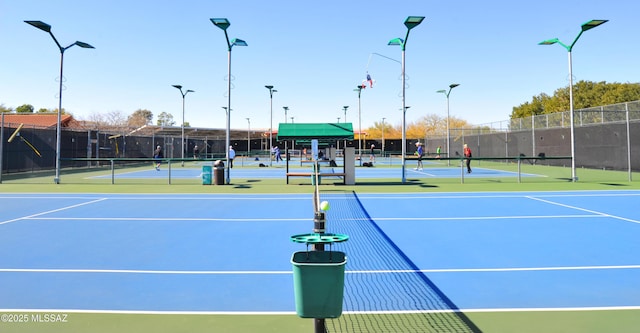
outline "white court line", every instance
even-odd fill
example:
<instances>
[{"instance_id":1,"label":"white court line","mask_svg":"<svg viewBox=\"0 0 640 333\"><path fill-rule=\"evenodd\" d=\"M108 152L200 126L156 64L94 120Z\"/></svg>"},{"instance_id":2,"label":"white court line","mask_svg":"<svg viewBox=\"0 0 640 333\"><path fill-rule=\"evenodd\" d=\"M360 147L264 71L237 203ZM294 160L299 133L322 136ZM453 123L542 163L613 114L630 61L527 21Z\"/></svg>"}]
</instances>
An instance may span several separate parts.
<instances>
[{"instance_id":1,"label":"white court line","mask_svg":"<svg viewBox=\"0 0 640 333\"><path fill-rule=\"evenodd\" d=\"M99 199L98 199L74 205L64 207L48 211L19 218L0 222L0 225L11 223L23 220L35 218L39 216L56 212L74 208L102 201L107 200L107 198L101 198Z\"/></svg>"},{"instance_id":2,"label":"white court line","mask_svg":"<svg viewBox=\"0 0 640 333\"><path fill-rule=\"evenodd\" d=\"M274 222L309 221L311 218L236 218L184 218L180 217L172 218L160 218L138 217L124 217L120 218L112 217L82 217L78 218L68 217L26 217L22 219L47 220L79 221L154 221L220 221L243 222Z\"/></svg>"},{"instance_id":3,"label":"white court line","mask_svg":"<svg viewBox=\"0 0 640 333\"><path fill-rule=\"evenodd\" d=\"M0 272L23 273L90 273L113 274L147 274L170 275L240 275L244 274L251 275L273 275L292 274L291 270L283 271L208 271L186 270L136 270L114 269L41 269L1 268ZM347 274L397 274L426 273L442 273L495 272L517 272L540 271L562 271L585 270L602 270L625 269L640 269L640 265L611 265L607 266L567 266L545 267L526 267L504 268L467 268L404 270L348 270L344 272Z\"/></svg>"},{"instance_id":4,"label":"white court line","mask_svg":"<svg viewBox=\"0 0 640 333\"><path fill-rule=\"evenodd\" d=\"M510 219L531 219L570 218L601 218L606 216L598 215L532 215L528 216L527 215L523 216L497 216L465 217L414 217L404 218L386 217L382 218L378 217L372 217L373 220L378 221L429 221L458 220L487 220ZM365 218L360 219L361 220L369 220Z\"/></svg>"},{"instance_id":5,"label":"white court line","mask_svg":"<svg viewBox=\"0 0 640 333\"><path fill-rule=\"evenodd\" d=\"M491 192L478 192L471 194L464 192L439 193L427 194L416 193L415 195L410 195L394 193L358 193L359 198L364 200L369 199L399 200L412 199L421 199L425 198L432 199L475 199L498 198L526 198L534 195L537 197L613 197L640 196L638 191L633 190L631 193L592 193L592 191L585 191L588 193L581 193L574 191L559 191L555 192L545 191L527 191L525 195L521 193L502 193L498 194ZM333 194L327 193L327 197Z\"/></svg>"},{"instance_id":6,"label":"white court line","mask_svg":"<svg viewBox=\"0 0 640 333\"><path fill-rule=\"evenodd\" d=\"M596 214L604 217L608 217L634 223L640 224L640 221L635 220L626 218L605 213L573 206L547 200L539 198L528 196L527 197L527 198L538 201L567 208L573 209L590 213Z\"/></svg>"},{"instance_id":7,"label":"white court line","mask_svg":"<svg viewBox=\"0 0 640 333\"><path fill-rule=\"evenodd\" d=\"M117 314L170 315L239 315L243 316L250 315L295 315L296 311L194 311L162 311L140 310L98 310L76 309L0 309L0 312L21 313L61 313L90 314ZM608 311L631 310L640 310L640 306L612 306L602 307L576 307L532 308L486 308L454 309L414 310L401 310L391 311L387 310L375 311L343 311L342 314L412 314L435 313L472 313L485 312L489 313L496 312L564 312L587 311Z\"/></svg>"}]
</instances>

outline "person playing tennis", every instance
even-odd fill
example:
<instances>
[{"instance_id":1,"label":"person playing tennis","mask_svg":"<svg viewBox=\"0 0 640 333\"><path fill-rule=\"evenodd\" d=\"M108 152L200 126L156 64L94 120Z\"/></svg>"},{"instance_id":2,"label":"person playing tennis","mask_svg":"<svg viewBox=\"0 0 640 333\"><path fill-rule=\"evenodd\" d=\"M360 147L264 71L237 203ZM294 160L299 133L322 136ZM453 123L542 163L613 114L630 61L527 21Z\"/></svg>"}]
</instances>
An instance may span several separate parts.
<instances>
[{"instance_id":1,"label":"person playing tennis","mask_svg":"<svg viewBox=\"0 0 640 333\"><path fill-rule=\"evenodd\" d=\"M424 154L424 149L422 143L418 142L416 142L417 149L416 154L418 156L417 167L413 170L421 170L423 169L423 165L422 158Z\"/></svg>"},{"instance_id":2,"label":"person playing tennis","mask_svg":"<svg viewBox=\"0 0 640 333\"><path fill-rule=\"evenodd\" d=\"M155 169L158 171L160 171L160 167L162 158L164 157L162 149L160 145L159 144L154 152L153 158L156 160L156 164Z\"/></svg>"}]
</instances>

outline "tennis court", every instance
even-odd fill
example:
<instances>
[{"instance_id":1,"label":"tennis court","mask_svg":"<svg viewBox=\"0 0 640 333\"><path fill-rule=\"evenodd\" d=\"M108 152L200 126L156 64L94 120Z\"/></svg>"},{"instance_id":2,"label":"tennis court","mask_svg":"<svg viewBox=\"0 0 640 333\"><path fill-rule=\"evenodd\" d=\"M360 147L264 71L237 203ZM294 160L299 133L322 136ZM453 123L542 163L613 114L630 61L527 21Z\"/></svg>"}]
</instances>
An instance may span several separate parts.
<instances>
[{"instance_id":1,"label":"tennis court","mask_svg":"<svg viewBox=\"0 0 640 333\"><path fill-rule=\"evenodd\" d=\"M480 321L475 323L473 313L536 311L619 311L640 309L640 214L635 208L640 191L494 192L464 193L358 193L329 186L320 195L332 204L327 216L328 231L347 234L352 238L332 248L348 253L343 317L328 321L329 332L493 332ZM311 194L1 194L2 216L0 223L0 310L3 315L39 312L70 314L179 314L296 317L290 259L293 252L304 250L304 246L290 241L290 235L311 232L313 215ZM1 322L3 332L24 329L28 323ZM302 325L311 330L307 320L294 318ZM270 322L277 329L278 320Z\"/></svg>"}]
</instances>

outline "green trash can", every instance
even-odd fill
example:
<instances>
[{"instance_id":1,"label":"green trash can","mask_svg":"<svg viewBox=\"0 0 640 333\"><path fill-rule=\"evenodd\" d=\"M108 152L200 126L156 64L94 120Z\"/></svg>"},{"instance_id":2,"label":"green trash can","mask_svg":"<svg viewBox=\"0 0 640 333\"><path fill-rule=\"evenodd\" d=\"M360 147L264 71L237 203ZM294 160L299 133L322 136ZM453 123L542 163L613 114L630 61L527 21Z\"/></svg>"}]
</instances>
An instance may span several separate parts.
<instances>
[{"instance_id":1,"label":"green trash can","mask_svg":"<svg viewBox=\"0 0 640 333\"><path fill-rule=\"evenodd\" d=\"M298 316L304 318L338 318L342 312L344 289L344 276L346 260L347 260L345 253L337 251L301 251L293 254L291 261L293 265L294 288L296 309Z\"/></svg>"},{"instance_id":2,"label":"green trash can","mask_svg":"<svg viewBox=\"0 0 640 333\"><path fill-rule=\"evenodd\" d=\"M202 185L211 185L212 183L212 166L208 165L204 165L203 167L202 165Z\"/></svg>"}]
</instances>

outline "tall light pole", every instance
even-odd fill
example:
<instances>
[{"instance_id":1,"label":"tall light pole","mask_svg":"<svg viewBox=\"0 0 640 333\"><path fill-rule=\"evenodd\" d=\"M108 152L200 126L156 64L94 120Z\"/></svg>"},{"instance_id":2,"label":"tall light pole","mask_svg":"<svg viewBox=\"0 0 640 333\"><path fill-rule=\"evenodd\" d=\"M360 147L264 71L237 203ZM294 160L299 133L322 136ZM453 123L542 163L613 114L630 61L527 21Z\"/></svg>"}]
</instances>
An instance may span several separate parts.
<instances>
[{"instance_id":1,"label":"tall light pole","mask_svg":"<svg viewBox=\"0 0 640 333\"><path fill-rule=\"evenodd\" d=\"M181 165L184 166L184 162L185 142L184 137L185 115L185 96L190 92L196 92L193 90L186 90L184 93L182 90L182 85L171 85L174 87L178 89L179 89L180 93L182 96L182 115L181 136L181 146L182 152L181 156L182 160Z\"/></svg>"},{"instance_id":2,"label":"tall light pole","mask_svg":"<svg viewBox=\"0 0 640 333\"><path fill-rule=\"evenodd\" d=\"M346 116L347 110L349 107L350 106L343 106L344 113L344 117L343 119L346 124L347 120Z\"/></svg>"},{"instance_id":3,"label":"tall light pole","mask_svg":"<svg viewBox=\"0 0 640 333\"><path fill-rule=\"evenodd\" d=\"M61 46L61 45L51 31L51 26L41 21L24 21L24 22L48 33L52 38L60 50L60 70L59 93L59 99L57 116L56 135L56 151L55 174L54 182L59 185L60 181L60 176L61 144L61 126L62 104L63 76L63 72L64 52L68 49L75 45L84 48L95 48L89 44L79 41L77 41L65 47Z\"/></svg>"},{"instance_id":4,"label":"tall light pole","mask_svg":"<svg viewBox=\"0 0 640 333\"><path fill-rule=\"evenodd\" d=\"M573 89L572 60L572 48L584 32L607 22L609 20L591 20L581 25L581 31L570 45L567 45L563 43L557 38L546 40L539 43L539 45L546 45L559 44L565 48L568 52L569 78L569 87L570 109L570 125L571 147L571 161L572 181L576 182L578 179L576 175L575 156L575 138L574 112Z\"/></svg>"},{"instance_id":5,"label":"tall light pole","mask_svg":"<svg viewBox=\"0 0 640 333\"><path fill-rule=\"evenodd\" d=\"M248 122L247 137L247 157L251 156L250 155L250 118L246 118L247 122Z\"/></svg>"},{"instance_id":6,"label":"tall light pole","mask_svg":"<svg viewBox=\"0 0 640 333\"><path fill-rule=\"evenodd\" d=\"M358 85L356 89L353 90L358 92L358 124L359 130L358 128L359 133L358 137L359 153L360 166L362 166L362 150L361 137L362 133L361 128L361 94L363 87L364 89L364 84L360 84L362 85Z\"/></svg>"},{"instance_id":7,"label":"tall light pole","mask_svg":"<svg viewBox=\"0 0 640 333\"><path fill-rule=\"evenodd\" d=\"M385 130L385 119L387 119L383 117L382 120L382 157L384 157L385 147L384 128Z\"/></svg>"},{"instance_id":8,"label":"tall light pole","mask_svg":"<svg viewBox=\"0 0 640 333\"><path fill-rule=\"evenodd\" d=\"M425 17L421 16L408 16L404 23L407 28L407 32L404 40L400 38L396 38L389 41L388 45L397 45L401 46L402 54L401 73L402 71L402 178L402 183L406 183L406 173L405 169L406 161L406 112L405 102L406 100L405 87L405 55L406 45L410 31L417 26L422 23Z\"/></svg>"},{"instance_id":9,"label":"tall light pole","mask_svg":"<svg viewBox=\"0 0 640 333\"><path fill-rule=\"evenodd\" d=\"M271 85L265 85L265 89L266 88L269 90L270 98L270 120L269 141L269 149L270 153L269 157L270 161L269 162L270 166L272 166L271 149L271 148L273 144L272 138L273 128L272 129L273 123L272 125L273 119L273 93L278 91Z\"/></svg>"},{"instance_id":10,"label":"tall light pole","mask_svg":"<svg viewBox=\"0 0 640 333\"><path fill-rule=\"evenodd\" d=\"M446 139L447 151L447 158L451 157L450 156L450 121L449 100L449 96L451 92L452 89L460 85L458 84L450 84L449 86L449 90L438 90L437 93L441 93L445 94L447 102L447 110L446 129L447 141ZM450 166L450 161L448 158L447 161L448 166Z\"/></svg>"},{"instance_id":11,"label":"tall light pole","mask_svg":"<svg viewBox=\"0 0 640 333\"><path fill-rule=\"evenodd\" d=\"M287 113L289 109L289 107L285 106L283 106L284 111L285 115L285 123L287 123Z\"/></svg>"},{"instance_id":12,"label":"tall light pole","mask_svg":"<svg viewBox=\"0 0 640 333\"><path fill-rule=\"evenodd\" d=\"M229 19L223 18L211 18L210 21L217 27L224 31L225 37L228 47L228 103L227 107L226 132L225 148L226 154L226 184L230 184L230 162L229 158L230 136L230 123L231 101L231 53L233 46L247 46L247 43L243 40L235 38L229 41L227 30L230 25Z\"/></svg>"}]
</instances>

